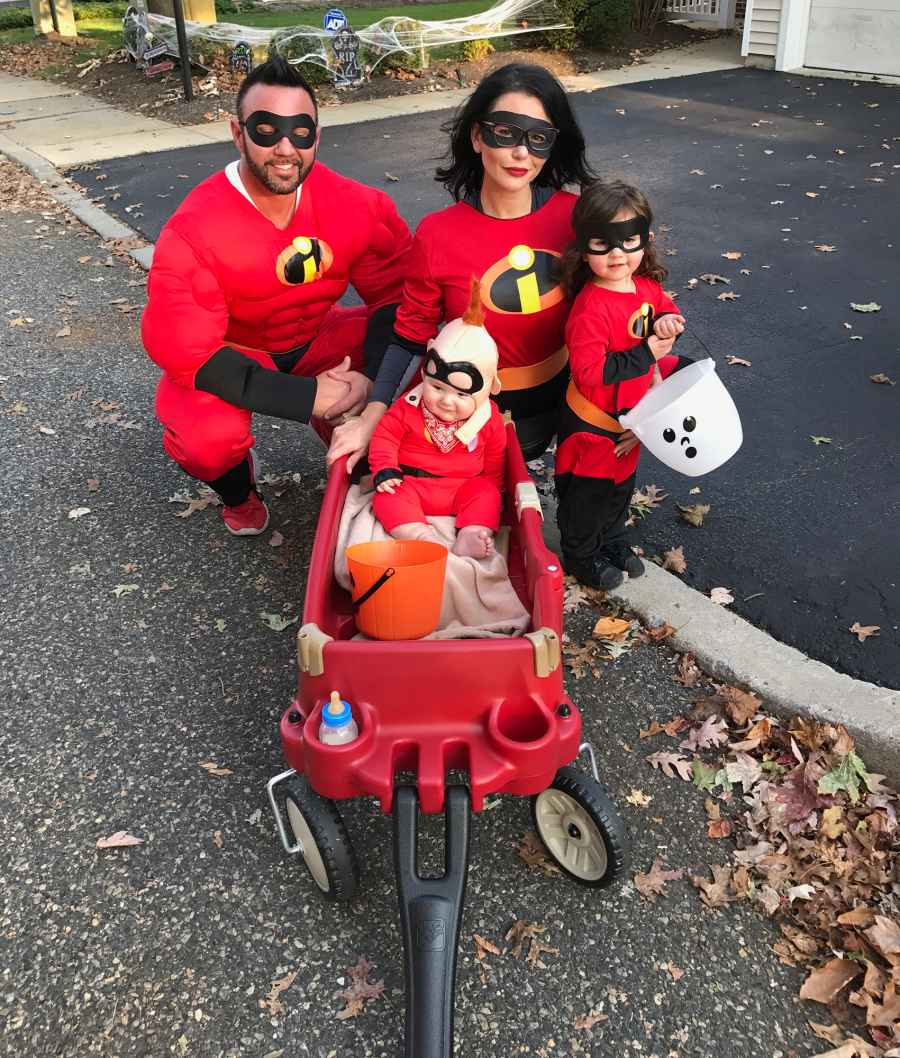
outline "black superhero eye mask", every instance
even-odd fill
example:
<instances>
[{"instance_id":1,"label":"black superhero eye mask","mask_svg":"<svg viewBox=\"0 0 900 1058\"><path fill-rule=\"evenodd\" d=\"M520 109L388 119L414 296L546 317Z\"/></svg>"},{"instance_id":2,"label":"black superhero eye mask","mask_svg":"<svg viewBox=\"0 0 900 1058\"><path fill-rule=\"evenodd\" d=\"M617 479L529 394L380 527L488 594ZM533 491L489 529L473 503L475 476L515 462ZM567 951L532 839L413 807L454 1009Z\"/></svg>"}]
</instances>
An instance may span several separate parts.
<instances>
[{"instance_id":1,"label":"black superhero eye mask","mask_svg":"<svg viewBox=\"0 0 900 1058\"><path fill-rule=\"evenodd\" d=\"M287 137L292 145L297 149L308 149L314 145L316 133L316 122L311 116L304 114L286 116L260 110L253 112L246 120L241 122L252 142L259 146L269 148L274 147L282 138Z\"/></svg>"},{"instance_id":2,"label":"black superhero eye mask","mask_svg":"<svg viewBox=\"0 0 900 1058\"><path fill-rule=\"evenodd\" d=\"M590 235L584 240L582 248L586 253L597 255L606 255L616 247L629 254L645 248L648 243L650 229L648 219L641 217L636 217L626 221L601 223L592 224Z\"/></svg>"},{"instance_id":3,"label":"black superhero eye mask","mask_svg":"<svg viewBox=\"0 0 900 1058\"><path fill-rule=\"evenodd\" d=\"M472 396L483 388L485 384L483 377L477 367L469 362L446 362L432 349L427 353L424 365L424 375L430 379L435 379L468 396ZM459 385L461 375L468 379L469 385ZM451 381L451 376L456 376L456 381Z\"/></svg>"},{"instance_id":4,"label":"black superhero eye mask","mask_svg":"<svg viewBox=\"0 0 900 1058\"><path fill-rule=\"evenodd\" d=\"M494 111L479 121L484 143L491 147L511 148L525 143L530 154L543 158L549 156L558 135L558 130L545 121L510 112Z\"/></svg>"}]
</instances>

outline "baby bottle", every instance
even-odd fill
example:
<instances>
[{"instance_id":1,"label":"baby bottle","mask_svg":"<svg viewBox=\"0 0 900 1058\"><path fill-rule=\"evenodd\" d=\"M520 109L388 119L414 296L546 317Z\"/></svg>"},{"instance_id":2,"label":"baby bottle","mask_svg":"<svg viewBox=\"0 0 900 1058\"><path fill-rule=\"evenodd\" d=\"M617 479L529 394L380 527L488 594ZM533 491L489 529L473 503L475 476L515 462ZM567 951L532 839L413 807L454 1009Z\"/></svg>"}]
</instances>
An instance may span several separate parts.
<instances>
[{"instance_id":1,"label":"baby bottle","mask_svg":"<svg viewBox=\"0 0 900 1058\"><path fill-rule=\"evenodd\" d=\"M340 745L348 743L358 738L358 726L352 715L350 704L342 699L337 691L332 691L329 702L322 710L322 717L319 730L319 740L323 743L331 745Z\"/></svg>"}]
</instances>

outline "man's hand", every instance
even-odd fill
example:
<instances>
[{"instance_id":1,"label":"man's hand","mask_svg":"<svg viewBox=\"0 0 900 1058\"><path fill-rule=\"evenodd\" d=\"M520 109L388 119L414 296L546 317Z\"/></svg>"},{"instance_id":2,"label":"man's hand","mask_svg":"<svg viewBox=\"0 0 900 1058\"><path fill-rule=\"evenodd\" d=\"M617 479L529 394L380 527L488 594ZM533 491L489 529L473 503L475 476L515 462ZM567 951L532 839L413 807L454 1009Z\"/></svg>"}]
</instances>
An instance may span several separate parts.
<instances>
[{"instance_id":1,"label":"man's hand","mask_svg":"<svg viewBox=\"0 0 900 1058\"><path fill-rule=\"evenodd\" d=\"M674 337L665 339L652 335L647 340L647 344L652 354L657 361L671 352L674 342Z\"/></svg>"},{"instance_id":2,"label":"man's hand","mask_svg":"<svg viewBox=\"0 0 900 1058\"><path fill-rule=\"evenodd\" d=\"M372 381L359 372L350 369L350 357L345 357L341 364L325 373L329 379L344 383L349 387L347 393L325 410L324 415L325 420L334 420L345 414L350 415L356 415L364 408L373 385Z\"/></svg>"},{"instance_id":3,"label":"man's hand","mask_svg":"<svg viewBox=\"0 0 900 1058\"><path fill-rule=\"evenodd\" d=\"M332 371L328 371L316 376L316 394L312 414L314 418L325 418L337 402L343 401L350 394L350 386L348 381L335 377ZM340 368L344 369L349 368L350 358L346 356Z\"/></svg>"},{"instance_id":4,"label":"man's hand","mask_svg":"<svg viewBox=\"0 0 900 1058\"><path fill-rule=\"evenodd\" d=\"M616 456L620 458L627 454L639 444L638 439L631 430L627 430L620 435L620 440L615 446L614 451Z\"/></svg>"},{"instance_id":5,"label":"man's hand","mask_svg":"<svg viewBox=\"0 0 900 1058\"><path fill-rule=\"evenodd\" d=\"M685 321L683 316L677 315L665 315L655 321L653 329L656 336L662 339L673 339L683 333Z\"/></svg>"},{"instance_id":6,"label":"man's hand","mask_svg":"<svg viewBox=\"0 0 900 1058\"><path fill-rule=\"evenodd\" d=\"M376 487L376 491L384 493L385 492L392 494L395 492L395 488L402 485L402 479L393 478L382 482Z\"/></svg>"}]
</instances>

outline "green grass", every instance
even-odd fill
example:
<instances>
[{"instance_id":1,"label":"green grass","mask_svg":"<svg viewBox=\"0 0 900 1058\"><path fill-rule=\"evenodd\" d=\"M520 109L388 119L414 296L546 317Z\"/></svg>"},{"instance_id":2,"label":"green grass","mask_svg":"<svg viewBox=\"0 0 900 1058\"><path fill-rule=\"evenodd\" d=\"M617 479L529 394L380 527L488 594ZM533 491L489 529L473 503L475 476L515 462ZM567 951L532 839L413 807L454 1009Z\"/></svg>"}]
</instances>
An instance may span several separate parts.
<instances>
[{"instance_id":1,"label":"green grass","mask_svg":"<svg viewBox=\"0 0 900 1058\"><path fill-rule=\"evenodd\" d=\"M343 7L352 28L363 28L383 18L393 16L407 16L431 21L475 15L488 9L491 5L491 0L461 0L455 2L421 5L353 9L352 7ZM327 7L319 10L311 9L299 11L294 16L284 12L253 11L220 16L220 21L229 21L241 25L263 28L279 28L302 24L321 27Z\"/></svg>"}]
</instances>

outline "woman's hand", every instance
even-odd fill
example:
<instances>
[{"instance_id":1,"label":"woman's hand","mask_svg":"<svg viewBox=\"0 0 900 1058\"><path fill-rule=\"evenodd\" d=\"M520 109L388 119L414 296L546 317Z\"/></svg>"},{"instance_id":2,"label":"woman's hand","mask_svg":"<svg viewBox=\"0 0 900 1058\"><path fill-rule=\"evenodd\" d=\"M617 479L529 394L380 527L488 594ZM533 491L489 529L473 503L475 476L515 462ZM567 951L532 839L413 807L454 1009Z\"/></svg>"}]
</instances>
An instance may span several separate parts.
<instances>
[{"instance_id":1,"label":"woman's hand","mask_svg":"<svg viewBox=\"0 0 900 1058\"><path fill-rule=\"evenodd\" d=\"M362 415L336 427L333 432L331 443L327 453L326 460L329 467L342 456L348 456L347 469L349 474L366 452L372 435L378 422L386 409L384 404L369 404Z\"/></svg>"},{"instance_id":2,"label":"woman's hand","mask_svg":"<svg viewBox=\"0 0 900 1058\"><path fill-rule=\"evenodd\" d=\"M655 321L653 328L655 335L662 339L673 339L683 333L685 321L683 316L679 315L665 315Z\"/></svg>"},{"instance_id":3,"label":"woman's hand","mask_svg":"<svg viewBox=\"0 0 900 1058\"><path fill-rule=\"evenodd\" d=\"M383 493L388 493L393 494L396 487L399 487L402 483L402 479L393 478L382 482L376 487L376 491Z\"/></svg>"},{"instance_id":4,"label":"woman's hand","mask_svg":"<svg viewBox=\"0 0 900 1058\"><path fill-rule=\"evenodd\" d=\"M620 458L627 454L639 444L639 440L631 430L627 430L620 435L620 440L615 446L614 450L616 457Z\"/></svg>"}]
</instances>

